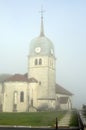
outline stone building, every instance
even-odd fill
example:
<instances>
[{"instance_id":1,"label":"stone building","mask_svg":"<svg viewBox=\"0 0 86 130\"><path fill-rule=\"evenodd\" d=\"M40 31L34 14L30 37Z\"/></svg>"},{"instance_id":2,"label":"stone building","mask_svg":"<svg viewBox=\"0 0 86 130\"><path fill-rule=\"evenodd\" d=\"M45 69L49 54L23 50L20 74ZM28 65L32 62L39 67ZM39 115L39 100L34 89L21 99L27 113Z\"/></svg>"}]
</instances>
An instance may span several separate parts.
<instances>
[{"instance_id":1,"label":"stone building","mask_svg":"<svg viewBox=\"0 0 86 130\"><path fill-rule=\"evenodd\" d=\"M35 38L31 41L28 59L28 71L26 75L17 74L7 77L9 78L4 77L6 78L0 82L0 111L5 112L27 112L45 111L49 110L49 111L61 109L64 110L70 110L72 107L72 103L71 99L72 97L72 93L62 87L56 83L56 61L53 44L50 39L47 38L44 33L43 20L43 16L41 16L41 26L40 35L36 38Z\"/></svg>"}]
</instances>

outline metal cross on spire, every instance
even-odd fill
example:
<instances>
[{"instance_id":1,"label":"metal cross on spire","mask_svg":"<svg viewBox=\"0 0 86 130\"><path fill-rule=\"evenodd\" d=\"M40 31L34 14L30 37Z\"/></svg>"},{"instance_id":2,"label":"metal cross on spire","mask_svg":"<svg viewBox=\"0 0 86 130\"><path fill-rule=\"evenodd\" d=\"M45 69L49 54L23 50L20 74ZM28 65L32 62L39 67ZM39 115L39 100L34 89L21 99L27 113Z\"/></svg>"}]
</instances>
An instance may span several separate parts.
<instances>
[{"instance_id":1,"label":"metal cross on spire","mask_svg":"<svg viewBox=\"0 0 86 130\"><path fill-rule=\"evenodd\" d=\"M45 11L44 9L43 11L43 6L41 6L41 11L40 12L42 20L43 18L43 14Z\"/></svg>"}]
</instances>

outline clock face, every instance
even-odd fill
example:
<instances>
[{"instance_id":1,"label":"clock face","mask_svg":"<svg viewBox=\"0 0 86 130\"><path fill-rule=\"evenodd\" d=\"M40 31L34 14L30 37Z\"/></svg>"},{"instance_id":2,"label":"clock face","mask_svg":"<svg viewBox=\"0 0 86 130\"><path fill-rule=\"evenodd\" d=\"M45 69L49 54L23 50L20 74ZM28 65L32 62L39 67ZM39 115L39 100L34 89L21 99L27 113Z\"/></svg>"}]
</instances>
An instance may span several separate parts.
<instances>
[{"instance_id":1,"label":"clock face","mask_svg":"<svg viewBox=\"0 0 86 130\"><path fill-rule=\"evenodd\" d=\"M51 50L51 54L53 54L54 53L52 48Z\"/></svg>"},{"instance_id":2,"label":"clock face","mask_svg":"<svg viewBox=\"0 0 86 130\"><path fill-rule=\"evenodd\" d=\"M36 53L40 53L41 49L40 47L36 47L35 50Z\"/></svg>"}]
</instances>

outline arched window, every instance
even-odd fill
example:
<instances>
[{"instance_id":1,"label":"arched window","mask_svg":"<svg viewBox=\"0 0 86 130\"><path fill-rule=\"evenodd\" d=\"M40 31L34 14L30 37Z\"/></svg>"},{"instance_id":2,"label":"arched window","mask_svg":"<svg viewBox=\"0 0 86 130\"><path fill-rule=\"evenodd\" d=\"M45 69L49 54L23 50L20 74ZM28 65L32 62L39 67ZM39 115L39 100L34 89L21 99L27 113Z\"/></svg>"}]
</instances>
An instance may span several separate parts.
<instances>
[{"instance_id":1,"label":"arched window","mask_svg":"<svg viewBox=\"0 0 86 130\"><path fill-rule=\"evenodd\" d=\"M24 102L24 93L23 90L20 94L20 102Z\"/></svg>"},{"instance_id":2,"label":"arched window","mask_svg":"<svg viewBox=\"0 0 86 130\"><path fill-rule=\"evenodd\" d=\"M16 91L14 91L13 96L13 111L16 112L17 110L17 104L18 96L18 92Z\"/></svg>"},{"instance_id":3,"label":"arched window","mask_svg":"<svg viewBox=\"0 0 86 130\"><path fill-rule=\"evenodd\" d=\"M35 60L35 65L39 64L38 63L38 60L36 58Z\"/></svg>"},{"instance_id":4,"label":"arched window","mask_svg":"<svg viewBox=\"0 0 86 130\"><path fill-rule=\"evenodd\" d=\"M42 63L42 59L39 59L39 65L43 64Z\"/></svg>"}]
</instances>

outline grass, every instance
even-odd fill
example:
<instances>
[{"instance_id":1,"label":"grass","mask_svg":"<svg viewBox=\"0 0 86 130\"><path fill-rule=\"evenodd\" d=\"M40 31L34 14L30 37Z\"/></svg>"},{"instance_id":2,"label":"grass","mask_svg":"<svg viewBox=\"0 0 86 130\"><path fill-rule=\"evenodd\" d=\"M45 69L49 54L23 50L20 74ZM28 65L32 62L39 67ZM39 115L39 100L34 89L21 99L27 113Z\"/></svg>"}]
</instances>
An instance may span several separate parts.
<instances>
[{"instance_id":1,"label":"grass","mask_svg":"<svg viewBox=\"0 0 86 130\"><path fill-rule=\"evenodd\" d=\"M70 122L70 126L74 126L77 127L78 125L78 118L77 113L78 112L74 111L73 110L72 115Z\"/></svg>"},{"instance_id":2,"label":"grass","mask_svg":"<svg viewBox=\"0 0 86 130\"><path fill-rule=\"evenodd\" d=\"M84 116L85 118L86 116L86 110L83 110L82 112Z\"/></svg>"},{"instance_id":3,"label":"grass","mask_svg":"<svg viewBox=\"0 0 86 130\"><path fill-rule=\"evenodd\" d=\"M39 112L35 113L37 112L29 113L0 113L0 125L14 125L19 126L17 125L28 126L53 126L55 123L56 117L57 117L59 121L63 116L65 113L66 112L60 111L58 112Z\"/></svg>"}]
</instances>

